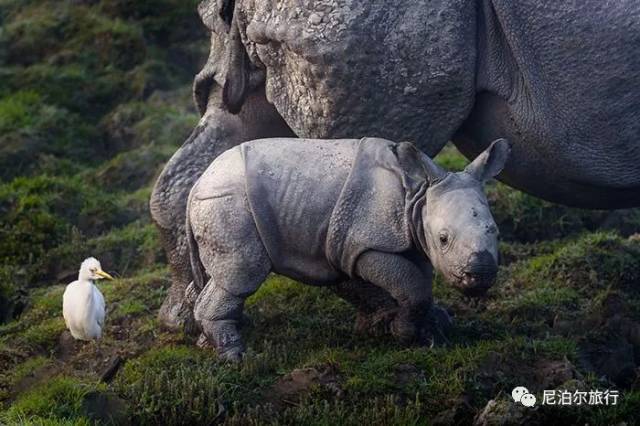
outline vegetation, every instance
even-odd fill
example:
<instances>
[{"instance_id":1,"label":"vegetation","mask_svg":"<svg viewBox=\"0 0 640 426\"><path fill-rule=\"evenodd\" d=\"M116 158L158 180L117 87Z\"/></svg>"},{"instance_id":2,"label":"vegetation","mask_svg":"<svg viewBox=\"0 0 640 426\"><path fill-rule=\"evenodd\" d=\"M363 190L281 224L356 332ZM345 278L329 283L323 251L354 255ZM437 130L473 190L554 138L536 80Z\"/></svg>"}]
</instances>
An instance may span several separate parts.
<instances>
[{"instance_id":1,"label":"vegetation","mask_svg":"<svg viewBox=\"0 0 640 426\"><path fill-rule=\"evenodd\" d=\"M162 331L154 318L171 282L156 230L149 220L147 204L154 177L198 120L190 99L190 81L207 53L207 38L195 13L196 1L167 0L31 1L0 0L0 424L69 425L110 424L420 424L467 424L476 419L497 423L633 424L640 409L640 236L640 211L584 211L546 203L494 182L487 190L501 232L503 264L496 284L483 300L467 301L437 276L434 286L435 297L456 319L446 346L401 348L392 338L353 334L355 311L328 289L305 286L275 275L246 303L249 321L244 330L249 350L241 366L220 363L211 349L196 347L193 336ZM66 283L73 280L81 260L92 254L119 279L100 285L108 304L107 325L100 346L70 340L61 317L61 297ZM511 402L511 388L524 384L541 400L543 389L618 389L621 394L619 405L527 408ZM462 169L467 161L449 145L437 160L451 169ZM123 364L111 378L104 375L114 365Z\"/></svg>"},{"instance_id":2,"label":"vegetation","mask_svg":"<svg viewBox=\"0 0 640 426\"><path fill-rule=\"evenodd\" d=\"M196 123L197 117L189 99L190 81L206 54L205 33L195 11L197 2L172 0L150 1L113 0L100 2L18 1L2 0L0 6L0 198L0 323L19 315L27 301L25 289L66 280L75 274L78 261L94 252L122 273L149 266L161 261L156 234L148 224L147 203L150 184L163 164Z\"/></svg>"}]
</instances>

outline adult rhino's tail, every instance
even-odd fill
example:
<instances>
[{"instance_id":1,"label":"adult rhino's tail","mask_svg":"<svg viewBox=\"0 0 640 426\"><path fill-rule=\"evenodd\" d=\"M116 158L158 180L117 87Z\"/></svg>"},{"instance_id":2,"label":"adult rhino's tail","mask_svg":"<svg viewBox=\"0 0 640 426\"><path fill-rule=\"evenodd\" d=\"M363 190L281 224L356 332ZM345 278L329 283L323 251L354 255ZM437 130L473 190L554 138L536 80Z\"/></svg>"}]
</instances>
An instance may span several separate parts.
<instances>
[{"instance_id":1,"label":"adult rhino's tail","mask_svg":"<svg viewBox=\"0 0 640 426\"><path fill-rule=\"evenodd\" d=\"M206 271L202 263L200 258L198 245L195 239L190 221L190 207L192 194L190 193L187 203L186 218L185 229L186 227L187 244L192 272L194 285L198 292L199 292L203 289L206 282Z\"/></svg>"}]
</instances>

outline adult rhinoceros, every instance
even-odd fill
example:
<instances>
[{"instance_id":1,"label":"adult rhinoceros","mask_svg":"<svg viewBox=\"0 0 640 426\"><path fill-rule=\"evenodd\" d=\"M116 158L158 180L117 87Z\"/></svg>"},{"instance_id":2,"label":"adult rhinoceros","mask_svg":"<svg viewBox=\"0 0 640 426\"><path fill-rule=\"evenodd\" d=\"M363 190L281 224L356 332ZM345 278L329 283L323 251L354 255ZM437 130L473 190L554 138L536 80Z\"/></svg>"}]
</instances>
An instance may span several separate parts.
<instances>
[{"instance_id":1,"label":"adult rhinoceros","mask_svg":"<svg viewBox=\"0 0 640 426\"><path fill-rule=\"evenodd\" d=\"M616 1L458 0L409 0L394 2L383 0L208 0L199 5L200 16L211 32L211 53L207 64L195 80L194 93L202 118L194 132L168 163L157 182L151 200L151 212L161 231L174 274L174 284L161 310L161 320L168 326L180 325L186 310L182 295L191 275L184 235L185 205L190 188L215 156L245 140L276 136L295 136L307 138L344 138L370 136L412 141L429 155L436 154L449 139L470 159L482 151L496 138L505 137L513 143L512 155L499 180L549 201L590 208L615 208L640 206L640 3L627 0Z\"/></svg>"}]
</instances>

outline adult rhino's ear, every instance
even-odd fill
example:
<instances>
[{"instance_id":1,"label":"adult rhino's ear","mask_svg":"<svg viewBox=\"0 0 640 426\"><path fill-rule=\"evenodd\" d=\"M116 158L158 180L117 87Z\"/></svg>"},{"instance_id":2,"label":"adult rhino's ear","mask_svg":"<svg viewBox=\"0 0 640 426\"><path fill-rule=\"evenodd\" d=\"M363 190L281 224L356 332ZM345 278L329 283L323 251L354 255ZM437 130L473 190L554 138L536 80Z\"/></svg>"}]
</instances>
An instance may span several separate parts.
<instances>
[{"instance_id":1,"label":"adult rhino's ear","mask_svg":"<svg viewBox=\"0 0 640 426\"><path fill-rule=\"evenodd\" d=\"M241 39L237 16L237 12L234 12L230 27L228 44L227 45L227 55L228 59L227 66L227 71L222 95L224 104L230 113L235 114L239 113L245 101L249 91L249 80L250 68L249 58Z\"/></svg>"},{"instance_id":2,"label":"adult rhino's ear","mask_svg":"<svg viewBox=\"0 0 640 426\"><path fill-rule=\"evenodd\" d=\"M399 163L403 171L410 177L415 180L421 180L426 178L430 184L434 183L445 178L448 172L439 166L430 158L418 149L411 142L402 142L397 145L396 151Z\"/></svg>"},{"instance_id":3,"label":"adult rhino's ear","mask_svg":"<svg viewBox=\"0 0 640 426\"><path fill-rule=\"evenodd\" d=\"M481 182L485 182L499 174L504 167L511 151L511 144L505 139L497 139L471 163L465 168L465 171L473 176Z\"/></svg>"}]
</instances>

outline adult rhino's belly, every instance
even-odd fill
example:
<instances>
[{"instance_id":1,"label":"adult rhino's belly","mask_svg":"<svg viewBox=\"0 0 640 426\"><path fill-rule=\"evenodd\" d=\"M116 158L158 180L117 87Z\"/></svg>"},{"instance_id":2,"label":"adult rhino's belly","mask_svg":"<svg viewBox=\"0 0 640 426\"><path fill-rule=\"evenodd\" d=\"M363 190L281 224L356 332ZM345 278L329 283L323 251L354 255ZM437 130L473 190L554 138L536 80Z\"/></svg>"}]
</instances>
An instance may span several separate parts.
<instances>
[{"instance_id":1,"label":"adult rhino's belly","mask_svg":"<svg viewBox=\"0 0 640 426\"><path fill-rule=\"evenodd\" d=\"M454 137L455 144L467 157L473 158L489 145L495 138L508 138L512 144L512 152L506 168L500 176L500 180L514 187L546 200L576 207L611 209L640 206L640 141L627 133L630 128L635 128L640 132L636 122L618 128L609 126L596 118L602 114L595 114L592 126L578 128L572 125L572 120L549 120L554 126L537 125L531 118L534 114L520 113L502 99L490 93L478 95L476 107L461 129ZM584 110L585 115L594 110Z\"/></svg>"},{"instance_id":2,"label":"adult rhino's belly","mask_svg":"<svg viewBox=\"0 0 640 426\"><path fill-rule=\"evenodd\" d=\"M628 0L606 3L597 0L577 2L565 0L553 2L553 6L536 0L491 0L491 8L485 9L486 22L480 26L480 39L493 40L493 44L487 42L478 55L480 70L476 103L455 142L467 154L472 156L478 153L494 138L507 137L514 143L513 153L501 178L512 185L551 201L586 207L611 208L640 205L640 121L638 115L640 104L640 59L635 48L640 42L640 3Z\"/></svg>"},{"instance_id":3,"label":"adult rhino's belly","mask_svg":"<svg viewBox=\"0 0 640 426\"><path fill-rule=\"evenodd\" d=\"M376 136L394 140L411 140L430 154L437 152L468 113L473 101L473 72L475 60L473 46L474 8L465 7L463 0L449 1L400 2L390 8L386 0L366 2L348 0L331 2L309 2L301 9L294 0L282 0L274 2L264 2L264 10L257 9L247 25L246 33L250 53L267 68L266 88L267 96L297 135L302 137L323 138Z\"/></svg>"}]
</instances>

